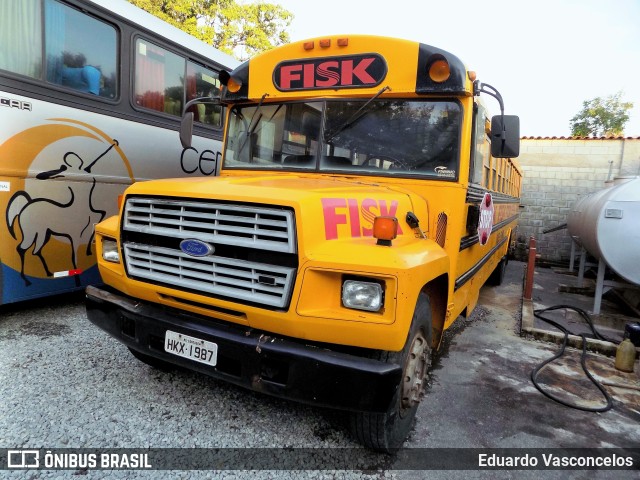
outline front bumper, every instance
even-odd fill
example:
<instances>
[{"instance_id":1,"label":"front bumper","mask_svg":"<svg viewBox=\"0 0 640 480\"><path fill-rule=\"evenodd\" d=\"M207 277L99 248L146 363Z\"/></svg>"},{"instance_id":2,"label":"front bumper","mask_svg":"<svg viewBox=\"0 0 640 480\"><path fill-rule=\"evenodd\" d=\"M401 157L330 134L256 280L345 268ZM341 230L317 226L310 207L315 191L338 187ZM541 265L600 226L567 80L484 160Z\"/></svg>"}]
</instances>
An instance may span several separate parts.
<instances>
[{"instance_id":1,"label":"front bumper","mask_svg":"<svg viewBox=\"0 0 640 480\"><path fill-rule=\"evenodd\" d=\"M89 320L130 348L152 357L260 392L313 405L356 411L386 412L401 380L401 366L341 352L337 352L290 338L272 336L268 333L136 300L108 287L91 287L86 288L86 307ZM164 352L164 340L167 329L173 331L216 343L218 347L218 361L216 366L210 366Z\"/></svg>"}]
</instances>

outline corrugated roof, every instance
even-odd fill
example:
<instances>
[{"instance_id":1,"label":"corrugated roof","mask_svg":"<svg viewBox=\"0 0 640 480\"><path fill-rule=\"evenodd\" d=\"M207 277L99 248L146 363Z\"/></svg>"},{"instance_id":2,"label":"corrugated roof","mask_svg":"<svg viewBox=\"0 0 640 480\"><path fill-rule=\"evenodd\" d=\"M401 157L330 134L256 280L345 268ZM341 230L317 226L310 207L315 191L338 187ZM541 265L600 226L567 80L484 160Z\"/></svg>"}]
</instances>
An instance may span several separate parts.
<instances>
[{"instance_id":1,"label":"corrugated roof","mask_svg":"<svg viewBox=\"0 0 640 480\"><path fill-rule=\"evenodd\" d=\"M520 140L620 140L624 139L633 140L640 140L640 136L635 137L627 136L611 136L591 137L569 136L523 136Z\"/></svg>"}]
</instances>

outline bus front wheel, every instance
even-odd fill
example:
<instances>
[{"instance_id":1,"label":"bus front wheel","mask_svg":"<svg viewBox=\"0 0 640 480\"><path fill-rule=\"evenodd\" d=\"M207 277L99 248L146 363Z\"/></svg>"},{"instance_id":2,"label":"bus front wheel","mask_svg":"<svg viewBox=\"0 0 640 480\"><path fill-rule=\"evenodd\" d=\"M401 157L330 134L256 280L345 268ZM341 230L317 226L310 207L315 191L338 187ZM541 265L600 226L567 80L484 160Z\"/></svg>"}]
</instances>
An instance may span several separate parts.
<instances>
[{"instance_id":1,"label":"bus front wheel","mask_svg":"<svg viewBox=\"0 0 640 480\"><path fill-rule=\"evenodd\" d=\"M431 363L432 318L430 302L427 294L421 293L414 312L410 332L404 347L401 351L397 352L382 351L377 353L376 358L387 363L399 364L403 366L403 375L397 390L387 411L383 413L371 412L356 412L352 414L350 427L353 435L358 441L367 447L379 451L388 452L401 447L412 427L419 403L424 394L427 373Z\"/></svg>"}]
</instances>

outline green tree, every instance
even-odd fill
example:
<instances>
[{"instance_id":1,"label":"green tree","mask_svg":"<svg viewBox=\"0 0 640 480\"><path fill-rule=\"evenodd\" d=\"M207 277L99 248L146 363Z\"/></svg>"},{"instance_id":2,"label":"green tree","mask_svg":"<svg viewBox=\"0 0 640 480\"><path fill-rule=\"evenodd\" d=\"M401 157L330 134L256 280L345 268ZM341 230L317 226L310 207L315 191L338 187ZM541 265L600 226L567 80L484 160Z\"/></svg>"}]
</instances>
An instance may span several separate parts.
<instances>
[{"instance_id":1,"label":"green tree","mask_svg":"<svg viewBox=\"0 0 640 480\"><path fill-rule=\"evenodd\" d=\"M245 60L255 54L289 42L289 36L286 30L293 18L292 14L281 6L262 2L245 4L230 0L128 0L129 2L186 32L241 60Z\"/></svg>"},{"instance_id":2,"label":"green tree","mask_svg":"<svg viewBox=\"0 0 640 480\"><path fill-rule=\"evenodd\" d=\"M585 137L592 136L596 137L623 134L625 125L629 119L628 111L633 107L633 103L621 101L622 91L603 99L599 97L583 102L583 109L570 120L571 135Z\"/></svg>"}]
</instances>

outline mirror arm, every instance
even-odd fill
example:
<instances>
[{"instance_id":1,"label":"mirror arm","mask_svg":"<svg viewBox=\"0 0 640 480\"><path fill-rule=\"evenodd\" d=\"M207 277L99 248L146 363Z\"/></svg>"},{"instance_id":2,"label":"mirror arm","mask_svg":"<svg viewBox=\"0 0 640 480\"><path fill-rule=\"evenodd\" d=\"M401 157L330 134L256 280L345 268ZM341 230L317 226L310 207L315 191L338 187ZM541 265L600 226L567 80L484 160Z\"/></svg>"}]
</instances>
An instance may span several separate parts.
<instances>
[{"instance_id":1,"label":"mirror arm","mask_svg":"<svg viewBox=\"0 0 640 480\"><path fill-rule=\"evenodd\" d=\"M486 83L481 83L478 79L474 83L474 94L478 96L481 92L489 95L495 98L499 103L501 113L502 127L501 139L503 147L506 140L506 129L504 119L504 103L501 95L496 88Z\"/></svg>"},{"instance_id":2,"label":"mirror arm","mask_svg":"<svg viewBox=\"0 0 640 480\"><path fill-rule=\"evenodd\" d=\"M481 83L478 79L474 83L474 95L479 95L480 93L484 93L489 95L497 99L499 103L501 112L501 116L504 116L504 105L503 100L501 95L496 88L486 83Z\"/></svg>"},{"instance_id":3,"label":"mirror arm","mask_svg":"<svg viewBox=\"0 0 640 480\"><path fill-rule=\"evenodd\" d=\"M184 106L182 114L184 116L188 109L194 105L199 104L205 103L209 104L220 105L221 101L220 97L197 97L187 102Z\"/></svg>"}]
</instances>

